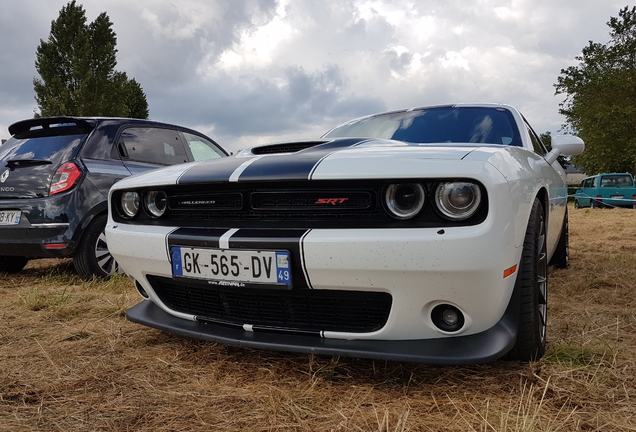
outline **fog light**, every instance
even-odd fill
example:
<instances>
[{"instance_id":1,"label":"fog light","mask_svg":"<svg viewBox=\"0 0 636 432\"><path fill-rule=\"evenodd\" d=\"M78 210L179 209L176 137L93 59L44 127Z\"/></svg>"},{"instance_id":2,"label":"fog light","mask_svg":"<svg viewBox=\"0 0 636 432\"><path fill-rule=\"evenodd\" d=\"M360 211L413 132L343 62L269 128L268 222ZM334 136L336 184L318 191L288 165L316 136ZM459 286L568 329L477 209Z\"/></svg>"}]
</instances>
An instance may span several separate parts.
<instances>
[{"instance_id":1,"label":"fog light","mask_svg":"<svg viewBox=\"0 0 636 432\"><path fill-rule=\"evenodd\" d=\"M459 320L459 318L456 310L451 309L445 309L442 315L443 322L450 326L455 326Z\"/></svg>"},{"instance_id":2,"label":"fog light","mask_svg":"<svg viewBox=\"0 0 636 432\"><path fill-rule=\"evenodd\" d=\"M465 320L463 313L456 307L448 304L442 304L433 308L431 315L432 321L436 327L446 332L455 332L460 330L464 326Z\"/></svg>"}]
</instances>

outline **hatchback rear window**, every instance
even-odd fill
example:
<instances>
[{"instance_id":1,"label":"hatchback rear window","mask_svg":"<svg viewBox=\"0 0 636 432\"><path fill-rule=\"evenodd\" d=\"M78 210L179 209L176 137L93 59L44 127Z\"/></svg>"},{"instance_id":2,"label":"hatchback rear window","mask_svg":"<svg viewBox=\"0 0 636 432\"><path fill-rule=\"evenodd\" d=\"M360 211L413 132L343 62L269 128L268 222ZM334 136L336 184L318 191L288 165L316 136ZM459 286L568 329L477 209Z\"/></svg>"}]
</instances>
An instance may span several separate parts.
<instances>
[{"instance_id":1,"label":"hatchback rear window","mask_svg":"<svg viewBox=\"0 0 636 432\"><path fill-rule=\"evenodd\" d=\"M75 149L86 135L81 135L68 135L21 139L12 138L0 147L0 160L4 161L15 160L55 160L69 159Z\"/></svg>"}]
</instances>

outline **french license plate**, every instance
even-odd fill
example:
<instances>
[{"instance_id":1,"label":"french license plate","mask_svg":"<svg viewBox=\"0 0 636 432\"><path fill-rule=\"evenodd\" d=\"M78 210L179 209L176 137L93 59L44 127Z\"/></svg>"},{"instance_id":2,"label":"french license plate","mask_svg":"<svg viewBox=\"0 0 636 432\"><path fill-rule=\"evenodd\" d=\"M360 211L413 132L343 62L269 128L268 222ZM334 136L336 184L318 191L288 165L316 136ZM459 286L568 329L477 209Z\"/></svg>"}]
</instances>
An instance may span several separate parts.
<instances>
[{"instance_id":1,"label":"french license plate","mask_svg":"<svg viewBox=\"0 0 636 432\"><path fill-rule=\"evenodd\" d=\"M625 197L622 195L611 195L611 198L616 199L621 199Z\"/></svg>"},{"instance_id":2,"label":"french license plate","mask_svg":"<svg viewBox=\"0 0 636 432\"><path fill-rule=\"evenodd\" d=\"M12 210L6 211L0 211L0 225L15 225L19 224L21 216L21 211L17 210Z\"/></svg>"},{"instance_id":3,"label":"french license plate","mask_svg":"<svg viewBox=\"0 0 636 432\"><path fill-rule=\"evenodd\" d=\"M171 250L173 275L208 280L212 285L244 287L248 284L271 284L291 287L291 276L290 255L288 251L267 251L236 249L197 248L172 246Z\"/></svg>"}]
</instances>

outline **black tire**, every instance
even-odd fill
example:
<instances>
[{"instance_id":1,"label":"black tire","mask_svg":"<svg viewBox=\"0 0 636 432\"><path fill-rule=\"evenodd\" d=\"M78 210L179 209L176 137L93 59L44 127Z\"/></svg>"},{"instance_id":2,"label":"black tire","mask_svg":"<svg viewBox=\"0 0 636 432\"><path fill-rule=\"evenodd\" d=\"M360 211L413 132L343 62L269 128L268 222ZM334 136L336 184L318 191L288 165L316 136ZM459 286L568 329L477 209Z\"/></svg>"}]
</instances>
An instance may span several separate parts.
<instances>
[{"instance_id":1,"label":"black tire","mask_svg":"<svg viewBox=\"0 0 636 432\"><path fill-rule=\"evenodd\" d=\"M574 203L574 208L576 209L580 209L581 207L578 200L575 200Z\"/></svg>"},{"instance_id":2,"label":"black tire","mask_svg":"<svg viewBox=\"0 0 636 432\"><path fill-rule=\"evenodd\" d=\"M29 259L25 257L11 256L0 256L0 273L16 273L21 271L25 267L29 260Z\"/></svg>"},{"instance_id":3,"label":"black tire","mask_svg":"<svg viewBox=\"0 0 636 432\"><path fill-rule=\"evenodd\" d=\"M107 215L99 215L93 219L83 234L81 241L73 256L74 261L74 265L78 274L85 279L91 279L94 277L103 278L107 278L114 274L119 272L119 266L108 249L105 234L105 228L107 220Z\"/></svg>"},{"instance_id":4,"label":"black tire","mask_svg":"<svg viewBox=\"0 0 636 432\"><path fill-rule=\"evenodd\" d=\"M548 267L546 249L546 239L547 235L543 207L539 200L534 201L525 237L516 288L520 290L520 312L518 332L515 344L511 351L505 356L510 360L533 361L542 357L545 352L547 323Z\"/></svg>"},{"instance_id":5,"label":"black tire","mask_svg":"<svg viewBox=\"0 0 636 432\"><path fill-rule=\"evenodd\" d=\"M560 269L564 269L568 268L569 264L569 232L568 213L566 208L565 217L563 223L561 232L558 244L552 257L549 264L554 267Z\"/></svg>"},{"instance_id":6,"label":"black tire","mask_svg":"<svg viewBox=\"0 0 636 432\"><path fill-rule=\"evenodd\" d=\"M599 208L600 206L598 202L596 200L592 199L591 201L590 199L590 204L591 208Z\"/></svg>"}]
</instances>

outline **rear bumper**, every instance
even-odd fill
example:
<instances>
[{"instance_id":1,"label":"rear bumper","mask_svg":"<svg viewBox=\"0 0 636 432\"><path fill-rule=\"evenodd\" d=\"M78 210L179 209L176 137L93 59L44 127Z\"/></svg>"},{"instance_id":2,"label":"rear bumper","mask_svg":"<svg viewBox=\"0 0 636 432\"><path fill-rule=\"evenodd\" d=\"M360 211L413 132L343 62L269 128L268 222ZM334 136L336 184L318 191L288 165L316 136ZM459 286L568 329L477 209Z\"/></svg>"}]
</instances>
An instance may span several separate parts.
<instances>
[{"instance_id":1,"label":"rear bumper","mask_svg":"<svg viewBox=\"0 0 636 432\"><path fill-rule=\"evenodd\" d=\"M20 199L0 200L0 210L20 210L21 216L19 224L10 226L4 225L0 227L0 255L17 256L32 258L62 258L72 256L81 237L83 225L100 210L99 203L102 202L101 211L105 210L107 204L102 194L94 193L92 185L88 182L83 183L70 191L50 196L30 199Z\"/></svg>"},{"instance_id":2,"label":"rear bumper","mask_svg":"<svg viewBox=\"0 0 636 432\"><path fill-rule=\"evenodd\" d=\"M19 256L31 258L61 258L70 256L73 252L75 248L74 244L70 242L69 223L55 224L31 225L27 226L21 224L17 227L0 227L0 255L11 256ZM65 245L61 247L55 245Z\"/></svg>"}]
</instances>

